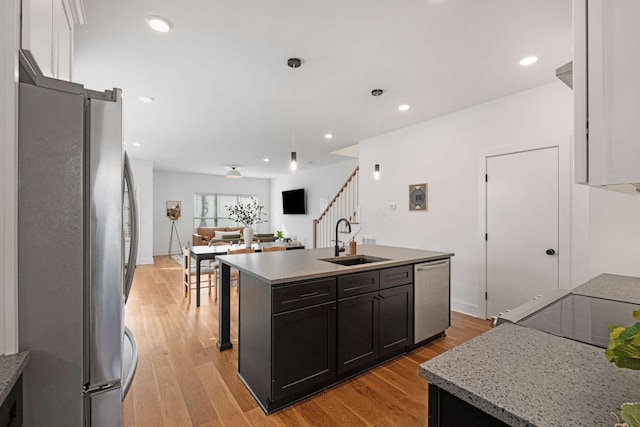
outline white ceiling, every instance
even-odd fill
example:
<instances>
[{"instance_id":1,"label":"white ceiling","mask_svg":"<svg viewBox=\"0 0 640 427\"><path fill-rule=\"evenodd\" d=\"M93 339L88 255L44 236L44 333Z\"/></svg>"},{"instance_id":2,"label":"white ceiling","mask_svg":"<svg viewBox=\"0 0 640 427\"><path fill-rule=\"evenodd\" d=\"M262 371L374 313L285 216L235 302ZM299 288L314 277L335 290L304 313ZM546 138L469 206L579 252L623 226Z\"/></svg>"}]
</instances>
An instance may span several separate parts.
<instances>
[{"instance_id":1,"label":"white ceiling","mask_svg":"<svg viewBox=\"0 0 640 427\"><path fill-rule=\"evenodd\" d=\"M287 174L291 148L292 70L285 64L290 56L303 59L303 66L296 71L296 120L295 145L301 170L346 160L333 152L375 135L375 99L369 92L379 87L386 91L379 101L380 134L556 80L554 70L572 59L571 0L194 0L84 0L88 24L76 29L74 79L93 89L122 88L125 94L124 113L126 149L133 158L152 160L155 169L224 175L227 165L239 165L243 176L267 178ZM173 22L174 30L164 34L153 31L145 24L145 15L161 15ZM532 53L541 59L531 67L520 67L519 59ZM144 104L137 99L140 94L156 98L154 103ZM402 113L396 107L405 102L412 108ZM335 135L331 141L322 137L327 131ZM132 142L141 142L143 147L133 147Z\"/></svg>"}]
</instances>

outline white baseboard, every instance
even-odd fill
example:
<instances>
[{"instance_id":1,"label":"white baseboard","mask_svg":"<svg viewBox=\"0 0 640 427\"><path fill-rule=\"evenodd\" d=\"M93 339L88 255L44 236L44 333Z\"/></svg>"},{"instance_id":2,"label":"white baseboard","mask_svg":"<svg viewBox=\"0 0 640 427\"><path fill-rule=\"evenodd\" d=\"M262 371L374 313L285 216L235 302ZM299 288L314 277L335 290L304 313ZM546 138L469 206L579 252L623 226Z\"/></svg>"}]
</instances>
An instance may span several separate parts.
<instances>
[{"instance_id":1,"label":"white baseboard","mask_svg":"<svg viewBox=\"0 0 640 427\"><path fill-rule=\"evenodd\" d=\"M479 309L478 305L468 303L455 299L451 299L451 310L472 316L480 318L484 318L484 314L479 313Z\"/></svg>"},{"instance_id":2,"label":"white baseboard","mask_svg":"<svg viewBox=\"0 0 640 427\"><path fill-rule=\"evenodd\" d=\"M153 256L166 256L168 255L168 251L167 250L164 250L160 251L155 251L153 252ZM174 250L173 256L174 255L180 255L180 253Z\"/></svg>"},{"instance_id":3,"label":"white baseboard","mask_svg":"<svg viewBox=\"0 0 640 427\"><path fill-rule=\"evenodd\" d=\"M138 259L136 265L150 264L154 264L154 260L153 257L149 257L151 258L144 258Z\"/></svg>"}]
</instances>

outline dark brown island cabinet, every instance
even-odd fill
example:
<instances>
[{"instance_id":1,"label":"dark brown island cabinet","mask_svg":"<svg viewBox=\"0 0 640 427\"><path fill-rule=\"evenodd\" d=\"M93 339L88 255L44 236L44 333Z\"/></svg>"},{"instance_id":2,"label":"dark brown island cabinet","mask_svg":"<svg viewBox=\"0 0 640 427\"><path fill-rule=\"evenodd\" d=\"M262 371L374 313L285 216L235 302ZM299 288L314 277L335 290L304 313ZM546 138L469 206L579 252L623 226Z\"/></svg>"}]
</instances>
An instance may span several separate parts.
<instances>
[{"instance_id":1,"label":"dark brown island cabinet","mask_svg":"<svg viewBox=\"0 0 640 427\"><path fill-rule=\"evenodd\" d=\"M432 384L429 384L428 395L428 427L444 427L455 426L478 427L507 427L507 424L484 412L480 409L470 404L442 389Z\"/></svg>"},{"instance_id":2,"label":"dark brown island cabinet","mask_svg":"<svg viewBox=\"0 0 640 427\"><path fill-rule=\"evenodd\" d=\"M307 396L369 369L378 364L414 348L413 264L272 286L251 275L242 276L240 307L239 353L238 374L267 414Z\"/></svg>"},{"instance_id":3,"label":"dark brown island cabinet","mask_svg":"<svg viewBox=\"0 0 640 427\"><path fill-rule=\"evenodd\" d=\"M3 401L0 405L0 426L5 427L18 427L23 425L23 415L22 378L21 374L14 385L8 393Z\"/></svg>"}]
</instances>

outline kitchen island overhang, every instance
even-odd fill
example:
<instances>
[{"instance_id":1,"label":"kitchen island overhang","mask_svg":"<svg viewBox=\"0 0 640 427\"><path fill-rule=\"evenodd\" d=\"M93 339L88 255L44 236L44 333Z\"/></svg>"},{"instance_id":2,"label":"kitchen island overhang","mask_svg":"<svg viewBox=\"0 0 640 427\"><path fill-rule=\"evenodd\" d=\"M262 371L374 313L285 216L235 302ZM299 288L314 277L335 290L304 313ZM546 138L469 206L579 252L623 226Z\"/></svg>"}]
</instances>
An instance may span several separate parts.
<instances>
[{"instance_id":1,"label":"kitchen island overhang","mask_svg":"<svg viewBox=\"0 0 640 427\"><path fill-rule=\"evenodd\" d=\"M413 269L416 264L439 260L448 260L454 253L369 245L358 247L359 254L385 261L345 266L322 260L334 258L331 248L257 254L242 254L218 257L221 271L218 349L231 348L229 332L230 267L240 270L238 374L266 413L270 413L415 348L413 344ZM444 330L433 337L444 335Z\"/></svg>"}]
</instances>

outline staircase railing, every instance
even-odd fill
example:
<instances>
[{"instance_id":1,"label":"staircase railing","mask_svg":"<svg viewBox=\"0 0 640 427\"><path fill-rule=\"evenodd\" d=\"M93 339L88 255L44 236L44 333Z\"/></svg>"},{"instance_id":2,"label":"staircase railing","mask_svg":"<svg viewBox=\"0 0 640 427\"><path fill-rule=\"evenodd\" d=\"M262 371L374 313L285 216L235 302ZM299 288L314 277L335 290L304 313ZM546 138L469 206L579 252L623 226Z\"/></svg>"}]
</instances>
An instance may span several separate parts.
<instances>
[{"instance_id":1,"label":"staircase railing","mask_svg":"<svg viewBox=\"0 0 640 427\"><path fill-rule=\"evenodd\" d=\"M359 204L358 184L359 178L359 166L357 166L340 189L317 219L314 219L313 244L313 248L324 247L329 247L334 245L335 224L341 218L347 218L352 224L357 224L359 220L359 214L358 210Z\"/></svg>"}]
</instances>

